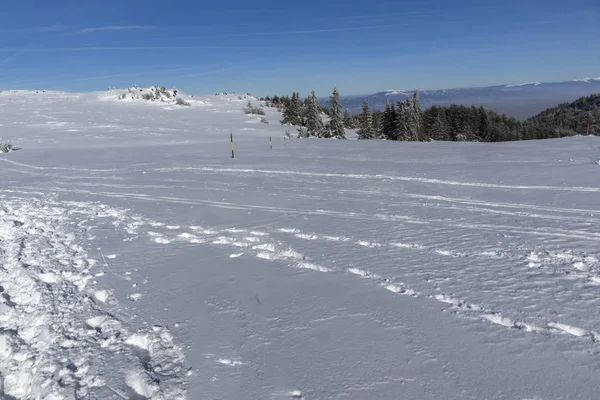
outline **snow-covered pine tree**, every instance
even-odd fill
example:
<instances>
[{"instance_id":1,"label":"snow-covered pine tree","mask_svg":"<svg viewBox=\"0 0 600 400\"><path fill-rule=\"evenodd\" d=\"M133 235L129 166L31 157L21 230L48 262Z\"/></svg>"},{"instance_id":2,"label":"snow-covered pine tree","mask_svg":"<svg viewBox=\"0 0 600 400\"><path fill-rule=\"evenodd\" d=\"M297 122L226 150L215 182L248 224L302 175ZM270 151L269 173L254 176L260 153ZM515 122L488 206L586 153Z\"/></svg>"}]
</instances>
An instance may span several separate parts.
<instances>
[{"instance_id":1,"label":"snow-covered pine tree","mask_svg":"<svg viewBox=\"0 0 600 400\"><path fill-rule=\"evenodd\" d=\"M322 133L321 138L325 138L325 139L333 137L332 136L330 122L332 121L327 121L329 122L324 123L324 127Z\"/></svg>"},{"instance_id":2,"label":"snow-covered pine tree","mask_svg":"<svg viewBox=\"0 0 600 400\"><path fill-rule=\"evenodd\" d=\"M419 94L416 89L413 96L412 107L413 105L412 116L413 134L414 140L422 140L421 136L422 130L422 119L423 115L422 110L420 104Z\"/></svg>"},{"instance_id":3,"label":"snow-covered pine tree","mask_svg":"<svg viewBox=\"0 0 600 400\"><path fill-rule=\"evenodd\" d=\"M349 129L353 129L356 127L355 124L354 120L352 116L348 110L345 110L344 113L344 124L345 128Z\"/></svg>"},{"instance_id":4,"label":"snow-covered pine tree","mask_svg":"<svg viewBox=\"0 0 600 400\"><path fill-rule=\"evenodd\" d=\"M291 109L293 108L289 106L284 108L282 112L282 120L280 121L282 125L293 125L294 115L294 111ZM293 93L292 98L293 99L294 98L294 94Z\"/></svg>"},{"instance_id":5,"label":"snow-covered pine tree","mask_svg":"<svg viewBox=\"0 0 600 400\"><path fill-rule=\"evenodd\" d=\"M372 121L373 139L380 139L382 138L381 134L382 118L382 112L374 110L371 114Z\"/></svg>"},{"instance_id":6,"label":"snow-covered pine tree","mask_svg":"<svg viewBox=\"0 0 600 400\"><path fill-rule=\"evenodd\" d=\"M364 140L375 139L375 134L373 130L372 115L369 108L368 101L364 100L362 112L359 117L359 132L358 130L359 139Z\"/></svg>"},{"instance_id":7,"label":"snow-covered pine tree","mask_svg":"<svg viewBox=\"0 0 600 400\"><path fill-rule=\"evenodd\" d=\"M382 138L387 139L389 139L389 116L390 108L389 103L387 103L384 109L383 114L380 134Z\"/></svg>"},{"instance_id":8,"label":"snow-covered pine tree","mask_svg":"<svg viewBox=\"0 0 600 400\"><path fill-rule=\"evenodd\" d=\"M415 141L419 140L419 133L421 122L421 118L414 105L414 99L407 99L404 101L398 103L398 109L396 113L397 117L396 123L398 140L407 141Z\"/></svg>"},{"instance_id":9,"label":"snow-covered pine tree","mask_svg":"<svg viewBox=\"0 0 600 400\"><path fill-rule=\"evenodd\" d=\"M490 141L491 137L491 123L489 115L486 109L482 106L480 106L477 111L478 111L479 117L478 136L484 141Z\"/></svg>"},{"instance_id":10,"label":"snow-covered pine tree","mask_svg":"<svg viewBox=\"0 0 600 400\"><path fill-rule=\"evenodd\" d=\"M329 129L329 136L340 139L345 139L344 118L341 109L340 96L337 88L334 88L332 95L329 101L330 116Z\"/></svg>"},{"instance_id":11,"label":"snow-covered pine tree","mask_svg":"<svg viewBox=\"0 0 600 400\"><path fill-rule=\"evenodd\" d=\"M306 118L306 122L307 134L312 137L322 137L324 132L324 128L320 113L320 106L318 100L314 91L313 90L309 99L308 104Z\"/></svg>"},{"instance_id":12,"label":"snow-covered pine tree","mask_svg":"<svg viewBox=\"0 0 600 400\"><path fill-rule=\"evenodd\" d=\"M292 96L290 100L284 108L283 113L283 120L280 122L283 124L287 124L299 126L302 125L302 119L301 115L302 111L302 104L299 93L293 92Z\"/></svg>"},{"instance_id":13,"label":"snow-covered pine tree","mask_svg":"<svg viewBox=\"0 0 600 400\"><path fill-rule=\"evenodd\" d=\"M303 125L304 121L303 115L304 113L304 106L302 101L300 97L300 93L296 91L295 96L296 97L292 99L292 108L294 111L294 119L295 125Z\"/></svg>"},{"instance_id":14,"label":"snow-covered pine tree","mask_svg":"<svg viewBox=\"0 0 600 400\"><path fill-rule=\"evenodd\" d=\"M434 117L429 131L429 135L432 140L441 141L445 141L450 140L449 136L447 120L446 119L446 115L444 111L440 110Z\"/></svg>"},{"instance_id":15,"label":"snow-covered pine tree","mask_svg":"<svg viewBox=\"0 0 600 400\"><path fill-rule=\"evenodd\" d=\"M307 126L307 124L309 109L311 98L310 96L307 96L302 103L301 112L301 121L302 121L301 125L305 127Z\"/></svg>"},{"instance_id":16,"label":"snow-covered pine tree","mask_svg":"<svg viewBox=\"0 0 600 400\"><path fill-rule=\"evenodd\" d=\"M397 140L395 129L395 114L396 112L394 104L391 105L387 103L383 114L381 130L381 134L382 138L389 140Z\"/></svg>"},{"instance_id":17,"label":"snow-covered pine tree","mask_svg":"<svg viewBox=\"0 0 600 400\"><path fill-rule=\"evenodd\" d=\"M397 106L396 115L396 134L397 140L402 141L411 141L409 122L410 117L409 117L411 105L405 101L403 102L398 102Z\"/></svg>"}]
</instances>

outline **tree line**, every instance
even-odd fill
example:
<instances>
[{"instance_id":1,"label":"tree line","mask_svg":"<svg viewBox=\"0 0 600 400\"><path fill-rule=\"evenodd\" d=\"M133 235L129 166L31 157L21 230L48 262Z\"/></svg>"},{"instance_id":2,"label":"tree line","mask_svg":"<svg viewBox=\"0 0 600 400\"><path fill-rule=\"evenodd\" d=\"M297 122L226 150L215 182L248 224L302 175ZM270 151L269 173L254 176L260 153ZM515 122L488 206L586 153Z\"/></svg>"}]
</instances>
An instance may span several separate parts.
<instances>
[{"instance_id":1,"label":"tree line","mask_svg":"<svg viewBox=\"0 0 600 400\"><path fill-rule=\"evenodd\" d=\"M351 115L347 110L343 111L338 90L334 89L327 106L320 104L314 92L307 99L301 100L299 93L294 92L291 97L272 96L261 99L269 106L278 108L283 114L282 124L298 126L299 137L345 138L344 128L357 129L359 139L382 139L400 141L469 141L492 142L556 138L588 133L600 136L600 94L581 98L572 103L566 103L547 110L525 121L521 121L482 107L457 105L443 106L435 106L423 111L420 105L419 96L417 90L412 97L400 102L388 104L383 111L372 111L365 100L361 114ZM325 114L325 124L321 117Z\"/></svg>"},{"instance_id":2,"label":"tree line","mask_svg":"<svg viewBox=\"0 0 600 400\"><path fill-rule=\"evenodd\" d=\"M281 124L298 126L298 136L302 138L312 137L345 139L345 128L354 128L352 117L348 111L343 112L340 100L340 96L336 87L333 92L329 99L328 106L321 105L313 90L310 96L301 101L299 93L294 92L291 97L268 96L260 99L265 102L267 106L276 107L282 114ZM325 123L322 118L323 114L326 116Z\"/></svg>"},{"instance_id":3,"label":"tree line","mask_svg":"<svg viewBox=\"0 0 600 400\"><path fill-rule=\"evenodd\" d=\"M600 135L600 94L597 94L579 98L573 102L560 104L556 107L548 109L533 117L528 120L528 121L541 129L549 130L553 129L561 133L565 133L570 135L579 134L583 135L585 134Z\"/></svg>"}]
</instances>

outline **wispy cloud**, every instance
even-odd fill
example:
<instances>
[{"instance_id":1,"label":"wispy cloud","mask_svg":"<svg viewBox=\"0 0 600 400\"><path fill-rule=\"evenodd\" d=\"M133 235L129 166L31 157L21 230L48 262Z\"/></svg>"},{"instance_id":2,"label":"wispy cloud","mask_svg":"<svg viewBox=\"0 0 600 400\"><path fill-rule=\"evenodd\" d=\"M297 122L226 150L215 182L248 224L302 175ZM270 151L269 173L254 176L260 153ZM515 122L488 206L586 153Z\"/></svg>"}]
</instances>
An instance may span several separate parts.
<instances>
[{"instance_id":1,"label":"wispy cloud","mask_svg":"<svg viewBox=\"0 0 600 400\"><path fill-rule=\"evenodd\" d=\"M247 46L240 46L236 47L226 46L196 46L192 45L188 46L170 46L167 45L163 46L130 46L126 47L122 46L101 46L79 47L32 47L14 48L0 47L0 52L12 52L16 51L23 52L83 52L106 51L124 51L147 50L171 50L194 49L200 50L205 49L247 49Z\"/></svg>"},{"instance_id":2,"label":"wispy cloud","mask_svg":"<svg viewBox=\"0 0 600 400\"><path fill-rule=\"evenodd\" d=\"M19 49L14 49L14 53L1 60L0 61L0 67L2 67L25 52L33 45L33 41L30 41L25 47L17 48ZM62 29L62 21L59 21L52 25L48 27L44 27L43 30L38 32L54 32Z\"/></svg>"},{"instance_id":3,"label":"wispy cloud","mask_svg":"<svg viewBox=\"0 0 600 400\"><path fill-rule=\"evenodd\" d=\"M228 37L251 36L292 35L317 34L322 33L329 33L351 31L356 31L372 29L379 29L383 28L403 26L408 24L399 24L397 23L395 24L373 25L369 26L349 27L318 29L287 31L258 32L251 32L235 34L219 35L221 37Z\"/></svg>"},{"instance_id":4,"label":"wispy cloud","mask_svg":"<svg viewBox=\"0 0 600 400\"><path fill-rule=\"evenodd\" d=\"M374 14L349 15L345 16L331 17L316 18L313 20L324 20L345 22L349 22L362 20L375 19L381 20L385 18L396 17L404 17L408 18L421 17L428 17L447 14L449 10L441 9L429 9L427 10L403 11ZM478 11L480 12L498 10L502 10L504 8L497 6L492 6L486 5L486 6L463 8L455 8L451 10L453 11L471 12Z\"/></svg>"},{"instance_id":5,"label":"wispy cloud","mask_svg":"<svg viewBox=\"0 0 600 400\"><path fill-rule=\"evenodd\" d=\"M117 31L143 30L155 30L160 28L154 26L132 25L124 25L122 26L107 26L87 28L81 30L80 33L85 34L98 32Z\"/></svg>"},{"instance_id":6,"label":"wispy cloud","mask_svg":"<svg viewBox=\"0 0 600 400\"><path fill-rule=\"evenodd\" d=\"M278 31L247 32L235 33L215 34L203 36L187 36L172 38L169 39L173 40L182 40L191 39L198 40L218 38L250 37L257 36L276 36L299 35L306 35L341 32L356 31L376 29L391 28L410 26L410 24L404 23L393 23L389 24L381 24L364 26L344 27L330 28L314 29L300 30Z\"/></svg>"}]
</instances>

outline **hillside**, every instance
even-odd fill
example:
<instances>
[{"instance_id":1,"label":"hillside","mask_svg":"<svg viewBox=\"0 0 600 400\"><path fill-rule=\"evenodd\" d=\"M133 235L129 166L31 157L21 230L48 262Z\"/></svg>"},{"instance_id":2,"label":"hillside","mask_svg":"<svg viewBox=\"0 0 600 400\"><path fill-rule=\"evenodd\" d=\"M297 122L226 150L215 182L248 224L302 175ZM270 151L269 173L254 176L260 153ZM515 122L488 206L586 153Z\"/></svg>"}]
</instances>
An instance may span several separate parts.
<instances>
[{"instance_id":1,"label":"hillside","mask_svg":"<svg viewBox=\"0 0 600 400\"><path fill-rule=\"evenodd\" d=\"M575 134L587 134L600 135L600 93L586 97L580 98L573 102L565 103L553 108L548 109L529 119L528 122L540 127L559 127L562 129L571 131ZM588 130L588 124L590 129Z\"/></svg>"},{"instance_id":2,"label":"hillside","mask_svg":"<svg viewBox=\"0 0 600 400\"><path fill-rule=\"evenodd\" d=\"M1 135L21 150L0 154L0 399L196 400L201 399L349 400L448 399L595 399L600 391L598 356L600 337L600 222L599 137L583 137L508 143L399 142L363 140L286 139L279 111L265 107L265 116L243 114L248 101L259 107L258 100L242 95L188 95L190 107L177 107L166 100L117 99L126 90L107 93L58 93L8 92L0 94ZM235 158L231 159L230 134L234 134Z\"/></svg>"},{"instance_id":3,"label":"hillside","mask_svg":"<svg viewBox=\"0 0 600 400\"><path fill-rule=\"evenodd\" d=\"M596 93L600 93L600 78L586 78L571 81L550 83L535 82L513 85L503 85L475 88L463 88L439 90L420 90L421 104L425 110L433 105L446 106L453 104L469 106L483 106L498 113L524 120L548 108L553 107L565 101L569 101ZM412 97L413 90L391 90L373 94L357 96L347 96L342 98L342 104L353 113L360 113L363 101L367 100L372 109L382 111L387 103L394 103Z\"/></svg>"}]
</instances>

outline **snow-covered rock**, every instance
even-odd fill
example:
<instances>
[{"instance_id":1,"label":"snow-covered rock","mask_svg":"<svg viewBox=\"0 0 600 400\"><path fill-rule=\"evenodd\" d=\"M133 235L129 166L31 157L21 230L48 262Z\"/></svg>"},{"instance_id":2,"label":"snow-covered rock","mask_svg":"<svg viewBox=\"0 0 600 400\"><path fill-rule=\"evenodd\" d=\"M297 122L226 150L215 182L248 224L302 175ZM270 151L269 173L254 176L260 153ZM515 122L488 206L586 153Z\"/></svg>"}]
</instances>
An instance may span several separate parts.
<instances>
[{"instance_id":1,"label":"snow-covered rock","mask_svg":"<svg viewBox=\"0 0 600 400\"><path fill-rule=\"evenodd\" d=\"M188 106L191 104L182 98L181 95L177 89L169 89L164 86L155 85L147 88L139 88L135 86L123 90L109 89L102 97L120 101L142 101L183 106Z\"/></svg>"}]
</instances>

